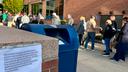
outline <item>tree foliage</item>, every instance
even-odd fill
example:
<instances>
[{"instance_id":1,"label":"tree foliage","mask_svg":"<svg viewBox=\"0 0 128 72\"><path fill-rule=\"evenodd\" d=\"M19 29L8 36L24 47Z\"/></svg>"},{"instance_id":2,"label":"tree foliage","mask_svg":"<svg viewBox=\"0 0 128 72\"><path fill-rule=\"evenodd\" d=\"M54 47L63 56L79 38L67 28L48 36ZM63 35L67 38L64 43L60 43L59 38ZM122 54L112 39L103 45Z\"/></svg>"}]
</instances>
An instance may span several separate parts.
<instances>
[{"instance_id":1,"label":"tree foliage","mask_svg":"<svg viewBox=\"0 0 128 72\"><path fill-rule=\"evenodd\" d=\"M7 10L11 13L15 13L14 14L19 12L22 11L23 7L23 0L3 0L3 5L5 10Z\"/></svg>"}]
</instances>

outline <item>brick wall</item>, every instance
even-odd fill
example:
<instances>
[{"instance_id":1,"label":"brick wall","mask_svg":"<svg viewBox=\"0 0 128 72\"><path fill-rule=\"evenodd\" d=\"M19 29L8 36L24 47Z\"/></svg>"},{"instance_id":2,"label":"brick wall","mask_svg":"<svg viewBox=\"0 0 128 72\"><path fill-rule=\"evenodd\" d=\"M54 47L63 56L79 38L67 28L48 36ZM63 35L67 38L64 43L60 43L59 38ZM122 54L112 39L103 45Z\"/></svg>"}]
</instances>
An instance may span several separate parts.
<instances>
[{"instance_id":1,"label":"brick wall","mask_svg":"<svg viewBox=\"0 0 128 72\"><path fill-rule=\"evenodd\" d=\"M51 60L53 61L48 61L43 63L43 71L41 72L58 72L58 60Z\"/></svg>"},{"instance_id":2,"label":"brick wall","mask_svg":"<svg viewBox=\"0 0 128 72\"><path fill-rule=\"evenodd\" d=\"M115 15L116 14L119 15L117 14L122 14L122 11L125 10L126 10L127 15L128 13L128 3L127 5L128 1L128 0L65 0L64 11L64 16L66 17L68 13L72 14L76 22L78 22L80 16L82 15L87 17L87 18L91 16L89 15L95 15L99 13L97 12L102 12L102 14L109 14L109 11L113 11Z\"/></svg>"}]
</instances>

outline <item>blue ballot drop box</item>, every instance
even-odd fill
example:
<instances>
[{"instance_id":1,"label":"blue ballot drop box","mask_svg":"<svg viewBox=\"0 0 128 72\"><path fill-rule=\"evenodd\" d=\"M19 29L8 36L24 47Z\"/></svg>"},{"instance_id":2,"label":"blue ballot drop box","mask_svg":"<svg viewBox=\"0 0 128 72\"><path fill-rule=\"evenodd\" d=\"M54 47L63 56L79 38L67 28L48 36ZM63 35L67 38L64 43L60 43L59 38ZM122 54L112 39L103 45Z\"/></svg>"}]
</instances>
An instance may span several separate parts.
<instances>
[{"instance_id":1,"label":"blue ballot drop box","mask_svg":"<svg viewBox=\"0 0 128 72\"><path fill-rule=\"evenodd\" d=\"M59 54L58 52L59 60L59 72L76 72L77 68L77 60L78 52L79 42L77 33L73 27L69 25L48 25L32 24L28 24L29 27L27 27L31 29L26 29L24 30L28 30L32 32L40 34L41 33L45 35L57 38L59 41ZM37 27L37 31L36 29ZM33 30L34 29L36 30Z\"/></svg>"},{"instance_id":2,"label":"blue ballot drop box","mask_svg":"<svg viewBox=\"0 0 128 72\"><path fill-rule=\"evenodd\" d=\"M45 27L41 24L23 24L20 29L24 30L35 33L45 35L44 28L42 27Z\"/></svg>"}]
</instances>

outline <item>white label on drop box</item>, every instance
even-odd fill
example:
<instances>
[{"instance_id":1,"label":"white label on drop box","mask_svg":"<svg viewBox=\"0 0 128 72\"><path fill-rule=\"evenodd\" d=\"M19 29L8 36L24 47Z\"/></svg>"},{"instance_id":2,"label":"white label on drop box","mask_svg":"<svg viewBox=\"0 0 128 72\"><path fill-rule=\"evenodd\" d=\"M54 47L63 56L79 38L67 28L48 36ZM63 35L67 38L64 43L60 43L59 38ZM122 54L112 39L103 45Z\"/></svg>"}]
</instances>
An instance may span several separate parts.
<instances>
[{"instance_id":1,"label":"white label on drop box","mask_svg":"<svg viewBox=\"0 0 128 72\"><path fill-rule=\"evenodd\" d=\"M34 45L26 46L14 48L4 48L0 49L0 72L41 72L42 70L41 71L42 67L41 68L42 64L42 46L39 44Z\"/></svg>"}]
</instances>

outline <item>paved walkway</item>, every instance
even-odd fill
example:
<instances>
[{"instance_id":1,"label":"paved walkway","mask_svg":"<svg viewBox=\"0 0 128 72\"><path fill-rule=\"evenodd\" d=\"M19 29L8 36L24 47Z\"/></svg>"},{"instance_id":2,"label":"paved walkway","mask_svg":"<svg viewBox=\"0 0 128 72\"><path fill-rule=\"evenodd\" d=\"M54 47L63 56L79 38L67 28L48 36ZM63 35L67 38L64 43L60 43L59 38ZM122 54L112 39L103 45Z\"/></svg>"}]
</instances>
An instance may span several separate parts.
<instances>
[{"instance_id":1,"label":"paved walkway","mask_svg":"<svg viewBox=\"0 0 128 72\"><path fill-rule=\"evenodd\" d=\"M102 56L103 45L99 44L96 44L96 50L94 51L83 49L79 49L78 60L77 72L128 72L128 57L127 57L125 62L121 61L118 62L110 60L109 58L113 56L114 53L112 53L110 57L106 57Z\"/></svg>"}]
</instances>

